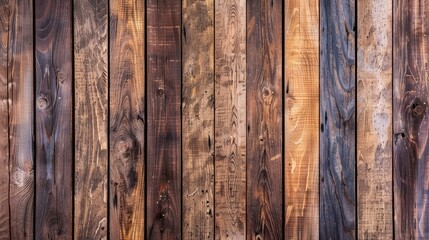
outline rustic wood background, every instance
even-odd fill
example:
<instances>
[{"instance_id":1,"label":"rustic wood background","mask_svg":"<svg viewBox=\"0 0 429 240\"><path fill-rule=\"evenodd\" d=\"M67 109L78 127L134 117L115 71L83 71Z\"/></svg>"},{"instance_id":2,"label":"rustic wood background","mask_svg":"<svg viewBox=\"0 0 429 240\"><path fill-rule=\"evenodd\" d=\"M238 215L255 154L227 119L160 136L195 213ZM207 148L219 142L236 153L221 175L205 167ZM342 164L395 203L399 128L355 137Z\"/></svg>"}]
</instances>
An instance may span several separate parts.
<instances>
[{"instance_id":1,"label":"rustic wood background","mask_svg":"<svg viewBox=\"0 0 429 240\"><path fill-rule=\"evenodd\" d=\"M0 239L288 239L429 239L429 0L0 0Z\"/></svg>"}]
</instances>

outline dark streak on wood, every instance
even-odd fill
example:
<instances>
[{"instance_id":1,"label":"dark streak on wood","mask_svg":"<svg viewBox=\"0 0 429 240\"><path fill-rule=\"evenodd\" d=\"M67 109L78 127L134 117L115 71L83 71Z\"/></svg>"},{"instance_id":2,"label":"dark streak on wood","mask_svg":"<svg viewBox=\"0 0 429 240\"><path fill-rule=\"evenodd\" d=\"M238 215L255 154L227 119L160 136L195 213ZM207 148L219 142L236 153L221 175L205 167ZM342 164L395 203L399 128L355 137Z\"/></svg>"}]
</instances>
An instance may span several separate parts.
<instances>
[{"instance_id":1,"label":"dark streak on wood","mask_svg":"<svg viewBox=\"0 0 429 240\"><path fill-rule=\"evenodd\" d=\"M35 233L36 239L72 239L72 130L72 86L71 23L71 0L35 0L36 30L36 95L34 100L36 107L36 200L36 225Z\"/></svg>"},{"instance_id":2,"label":"dark streak on wood","mask_svg":"<svg viewBox=\"0 0 429 240\"><path fill-rule=\"evenodd\" d=\"M147 0L147 7L147 112L150 117L147 122L147 174L147 209L151 209L147 213L146 227L147 231L146 236L150 239L181 239L181 117L181 8L181 0Z\"/></svg>"},{"instance_id":3,"label":"dark streak on wood","mask_svg":"<svg viewBox=\"0 0 429 240\"><path fill-rule=\"evenodd\" d=\"M282 137L282 126L283 122L282 115L282 57L283 53L282 38L282 11L283 5L281 0L247 1L247 123L250 129L247 134L247 239L283 239L283 223L282 219L283 211L283 180L282 176L283 162L282 150L283 146Z\"/></svg>"}]
</instances>

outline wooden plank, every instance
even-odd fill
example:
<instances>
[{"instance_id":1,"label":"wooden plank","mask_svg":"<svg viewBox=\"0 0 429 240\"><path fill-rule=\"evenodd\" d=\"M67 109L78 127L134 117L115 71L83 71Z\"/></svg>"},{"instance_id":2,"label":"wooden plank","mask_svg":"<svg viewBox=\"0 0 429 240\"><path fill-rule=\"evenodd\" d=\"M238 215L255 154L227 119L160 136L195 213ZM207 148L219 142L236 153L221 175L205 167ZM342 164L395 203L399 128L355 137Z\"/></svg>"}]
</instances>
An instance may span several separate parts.
<instances>
[{"instance_id":1,"label":"wooden plank","mask_svg":"<svg viewBox=\"0 0 429 240\"><path fill-rule=\"evenodd\" d=\"M35 239L72 239L72 163L73 159L72 146L72 134L73 130L72 121L72 84L73 78L72 74L71 1L55 0L35 0L35 18L36 77L36 94L35 98L36 112L36 216ZM30 124L32 119L28 119Z\"/></svg>"},{"instance_id":2,"label":"wooden plank","mask_svg":"<svg viewBox=\"0 0 429 240\"><path fill-rule=\"evenodd\" d=\"M427 239L429 235L429 198L428 194L429 188L429 146L428 142L429 120L429 112L427 108L429 98L428 81L429 75L428 71L429 37L429 26L425 23L429 22L429 0L412 0L408 1L400 0L395 0L393 6L393 16L394 21L393 28L393 103L394 163L394 199L395 239Z\"/></svg>"},{"instance_id":3,"label":"wooden plank","mask_svg":"<svg viewBox=\"0 0 429 240\"><path fill-rule=\"evenodd\" d=\"M283 52L282 39L283 5L281 0L263 0L259 1L247 1L247 122L247 239L283 239L284 234L283 227L283 155L282 107L282 60Z\"/></svg>"},{"instance_id":4,"label":"wooden plank","mask_svg":"<svg viewBox=\"0 0 429 240\"><path fill-rule=\"evenodd\" d=\"M233 0L231 1L215 1L215 127L215 235L215 239L244 239L246 235L246 121L246 0Z\"/></svg>"},{"instance_id":5,"label":"wooden plank","mask_svg":"<svg viewBox=\"0 0 429 240\"><path fill-rule=\"evenodd\" d=\"M392 1L364 0L358 2L358 32L357 77L357 168L358 223L358 239L393 239L392 164L392 52Z\"/></svg>"},{"instance_id":6,"label":"wooden plank","mask_svg":"<svg viewBox=\"0 0 429 240\"><path fill-rule=\"evenodd\" d=\"M147 135L147 207L148 208L146 226L147 231L146 236L150 239L181 239L181 117L181 0L147 0L147 7L147 112L148 116Z\"/></svg>"},{"instance_id":7,"label":"wooden plank","mask_svg":"<svg viewBox=\"0 0 429 240\"><path fill-rule=\"evenodd\" d=\"M182 66L183 70L182 89L182 140L183 178L182 199L183 203L182 210L183 221L182 225L183 233L183 239L209 239L214 237L214 103L214 13L213 0L188 0L182 2L182 27Z\"/></svg>"},{"instance_id":8,"label":"wooden plank","mask_svg":"<svg viewBox=\"0 0 429 240\"><path fill-rule=\"evenodd\" d=\"M0 3L0 239L10 239L10 223L9 194L9 125L8 82L8 70L7 63L8 65L9 28L11 5L8 0L1 0Z\"/></svg>"},{"instance_id":9,"label":"wooden plank","mask_svg":"<svg viewBox=\"0 0 429 240\"><path fill-rule=\"evenodd\" d=\"M74 0L74 36L75 76L75 194L74 235L75 239L100 239L107 238L108 228L107 214L108 210L108 194L107 190L108 178L108 105L108 38L108 2L104 0L95 1L89 0Z\"/></svg>"},{"instance_id":10,"label":"wooden plank","mask_svg":"<svg viewBox=\"0 0 429 240\"><path fill-rule=\"evenodd\" d=\"M355 38L356 34L355 9L355 0L321 0L321 18L320 61L321 74L320 95L320 118L321 122L320 151L320 239L354 239L356 235L356 216L355 169L356 161L355 157L356 149L355 91L355 70Z\"/></svg>"},{"instance_id":11,"label":"wooden plank","mask_svg":"<svg viewBox=\"0 0 429 240\"><path fill-rule=\"evenodd\" d=\"M284 145L285 155L285 239L319 239L319 233L319 115L319 60L319 0L313 0L303 1L299 0L286 1L285 8L285 89L285 120L285 141Z\"/></svg>"},{"instance_id":12,"label":"wooden plank","mask_svg":"<svg viewBox=\"0 0 429 240\"><path fill-rule=\"evenodd\" d=\"M144 152L145 102L144 97L145 87L144 82L145 78L144 31L144 0L133 1L129 0L122 1L118 0L110 0L110 104L110 181L109 185L110 193L110 239L144 239L144 208L145 204L144 185Z\"/></svg>"}]
</instances>

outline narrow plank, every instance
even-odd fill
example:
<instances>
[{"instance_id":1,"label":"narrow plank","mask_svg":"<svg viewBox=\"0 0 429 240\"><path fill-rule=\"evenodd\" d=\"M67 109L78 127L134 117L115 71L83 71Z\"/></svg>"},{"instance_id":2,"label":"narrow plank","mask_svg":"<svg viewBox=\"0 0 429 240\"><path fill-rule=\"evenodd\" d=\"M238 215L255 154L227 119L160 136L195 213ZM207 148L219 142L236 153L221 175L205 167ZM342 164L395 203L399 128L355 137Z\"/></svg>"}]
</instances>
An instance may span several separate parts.
<instances>
[{"instance_id":1,"label":"narrow plank","mask_svg":"<svg viewBox=\"0 0 429 240\"><path fill-rule=\"evenodd\" d=\"M107 217L108 209L108 133L108 72L108 21L108 2L104 0L74 0L74 25L75 103L75 164L74 235L74 239L106 239L108 234L108 221Z\"/></svg>"},{"instance_id":2,"label":"narrow plank","mask_svg":"<svg viewBox=\"0 0 429 240\"><path fill-rule=\"evenodd\" d=\"M109 185L110 197L109 205L110 211L110 239L144 239L144 208L145 204L144 185L144 152L145 102L144 98L145 87L144 82L145 78L144 31L144 16L145 4L144 0L133 1L129 0L122 1L118 0L110 0L110 7L110 103L110 181Z\"/></svg>"},{"instance_id":3,"label":"narrow plank","mask_svg":"<svg viewBox=\"0 0 429 240\"><path fill-rule=\"evenodd\" d=\"M363 0L358 3L358 33L357 76L357 169L357 194L358 204L357 208L358 216L358 239L393 239L392 164L392 51L392 1Z\"/></svg>"},{"instance_id":4,"label":"narrow plank","mask_svg":"<svg viewBox=\"0 0 429 240\"><path fill-rule=\"evenodd\" d=\"M285 156L285 239L319 239L319 233L319 107L318 103L319 99L319 0L292 0L285 3L285 84L285 110L285 136L284 144Z\"/></svg>"},{"instance_id":5,"label":"narrow plank","mask_svg":"<svg viewBox=\"0 0 429 240\"><path fill-rule=\"evenodd\" d=\"M146 237L150 239L181 239L181 119L181 17L181 0L147 0L147 7L147 112L148 116L147 129L147 207L148 211L146 225L147 232Z\"/></svg>"},{"instance_id":6,"label":"narrow plank","mask_svg":"<svg viewBox=\"0 0 429 240\"><path fill-rule=\"evenodd\" d=\"M321 75L320 94L320 118L321 122L320 133L320 211L320 239L354 239L356 235L356 211L355 174L356 132L355 99L356 83L355 74L356 70L355 59L355 38L356 34L355 9L355 0L322 0L321 7L320 70Z\"/></svg>"},{"instance_id":7,"label":"narrow plank","mask_svg":"<svg viewBox=\"0 0 429 240\"><path fill-rule=\"evenodd\" d=\"M8 65L9 27L11 5L8 0L1 0L0 3L0 239L10 239L10 227L9 190L9 120L8 87L8 70L7 63Z\"/></svg>"},{"instance_id":8,"label":"narrow plank","mask_svg":"<svg viewBox=\"0 0 429 240\"><path fill-rule=\"evenodd\" d=\"M71 19L71 1L55 0L35 0L35 21L36 74L36 94L35 98L36 112L36 211L36 225L35 233L36 239L72 239L72 163L73 159L72 146L72 134L73 130L72 121L72 78Z\"/></svg>"},{"instance_id":9,"label":"narrow plank","mask_svg":"<svg viewBox=\"0 0 429 240\"><path fill-rule=\"evenodd\" d=\"M427 67L429 62L429 26L425 23L429 22L429 0L394 0L393 5L393 60L393 105L394 161L394 199L395 239L427 239L429 235L429 198L428 194L429 188L429 146L428 142L429 120L429 112L427 108L429 97L428 83L429 75Z\"/></svg>"},{"instance_id":10,"label":"narrow plank","mask_svg":"<svg viewBox=\"0 0 429 240\"><path fill-rule=\"evenodd\" d=\"M215 239L244 239L246 235L246 0L232 0L230 1L215 1Z\"/></svg>"},{"instance_id":11,"label":"narrow plank","mask_svg":"<svg viewBox=\"0 0 429 240\"><path fill-rule=\"evenodd\" d=\"M214 233L214 109L214 15L213 0L187 0L182 2L182 62L183 75L182 82L182 157L183 175L182 198L183 203L182 210L183 221L182 225L183 239L213 239Z\"/></svg>"},{"instance_id":12,"label":"narrow plank","mask_svg":"<svg viewBox=\"0 0 429 240\"><path fill-rule=\"evenodd\" d=\"M247 81L247 191L247 239L284 239L283 222L283 156L282 152L283 146L283 136L282 127L283 123L282 114L283 109L282 102L283 95L282 90L282 64L283 48L282 43L283 1L278 0L247 1L247 4Z\"/></svg>"}]
</instances>

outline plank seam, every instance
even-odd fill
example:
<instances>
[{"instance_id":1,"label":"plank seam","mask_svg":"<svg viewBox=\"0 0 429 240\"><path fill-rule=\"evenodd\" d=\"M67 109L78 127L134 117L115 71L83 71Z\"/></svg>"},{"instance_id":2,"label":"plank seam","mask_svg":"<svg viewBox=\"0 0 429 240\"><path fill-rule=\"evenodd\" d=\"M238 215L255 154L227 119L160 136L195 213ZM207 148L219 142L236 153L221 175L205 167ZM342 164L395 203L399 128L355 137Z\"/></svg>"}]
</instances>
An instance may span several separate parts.
<instances>
[{"instance_id":1,"label":"plank seam","mask_svg":"<svg viewBox=\"0 0 429 240\"><path fill-rule=\"evenodd\" d=\"M110 0L107 0L107 37L106 35L107 41L107 72L108 78L107 76L108 81L107 88L107 145L108 147L107 156L107 201L106 205L107 211L107 224L106 228L107 232L107 239L110 239L110 226L111 222L110 215L110 178L110 147L111 149L110 142L110 127L111 129L110 120L110 87L111 83L110 64L110 10L111 12L110 5Z\"/></svg>"},{"instance_id":2,"label":"plank seam","mask_svg":"<svg viewBox=\"0 0 429 240\"><path fill-rule=\"evenodd\" d=\"M36 183L37 177L37 158L36 160L37 154L37 145L35 136L37 136L37 116L36 101L35 101L37 94L37 76L36 71L37 63L36 50L37 52L36 45L36 33L37 35L36 28L36 7L33 0L31 1L32 7L32 14L33 14L32 18L33 42L32 41L33 47L32 51L33 55L33 95L32 99L34 100L33 103L33 139L32 143L33 147L33 178L34 184L33 189L34 187L33 202L33 239L36 240L36 222L37 218L36 213L36 205L37 181ZM11 169L8 170L11 171Z\"/></svg>"},{"instance_id":3,"label":"plank seam","mask_svg":"<svg viewBox=\"0 0 429 240\"><path fill-rule=\"evenodd\" d=\"M358 239L359 231L358 233L359 228L358 217L358 206L359 208L358 199L358 178L357 180L358 172L358 124L358 116L357 118L358 110L357 112L358 106L358 98L357 94L358 80L358 61L357 57L358 45L358 26L357 28L358 22L358 1L355 1L354 6L355 15L354 19L355 23L353 27L355 28L355 53L354 51L355 63L354 67L355 69L355 90L354 88L355 94L355 111L354 115L355 121L355 160L355 165L354 163L355 171L354 175L355 185L355 205L355 236L354 236L356 240Z\"/></svg>"},{"instance_id":4,"label":"plank seam","mask_svg":"<svg viewBox=\"0 0 429 240\"><path fill-rule=\"evenodd\" d=\"M73 146L76 140L75 135L75 81L75 60L74 62L75 57L74 44L75 39L74 26L74 0L71 0L71 27L72 49L71 53L72 61L72 65L71 63L72 73L71 71L72 78L71 85L72 91L71 95L72 101L72 109L73 109L71 114L72 116L72 125L74 130L72 132L72 140ZM76 151L75 147L72 147L72 160L73 158L72 165L72 176L73 180L71 181L72 183L72 231L71 235L73 240L75 237L75 216L74 218L75 210L75 172L76 166L75 168Z\"/></svg>"}]
</instances>

